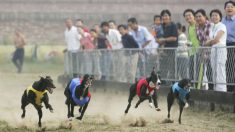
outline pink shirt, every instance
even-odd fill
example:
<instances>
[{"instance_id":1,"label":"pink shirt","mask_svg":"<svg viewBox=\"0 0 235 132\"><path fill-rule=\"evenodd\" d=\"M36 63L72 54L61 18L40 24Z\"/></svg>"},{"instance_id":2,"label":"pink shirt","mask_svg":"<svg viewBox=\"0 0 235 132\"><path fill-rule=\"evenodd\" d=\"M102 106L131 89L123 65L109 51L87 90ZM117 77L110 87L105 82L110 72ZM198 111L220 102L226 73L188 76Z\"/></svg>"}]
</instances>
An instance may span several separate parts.
<instances>
[{"instance_id":1,"label":"pink shirt","mask_svg":"<svg viewBox=\"0 0 235 132\"><path fill-rule=\"evenodd\" d=\"M94 49L95 47L93 43L92 44L92 39L89 33L84 32L84 36L80 39L81 46L85 49Z\"/></svg>"}]
</instances>

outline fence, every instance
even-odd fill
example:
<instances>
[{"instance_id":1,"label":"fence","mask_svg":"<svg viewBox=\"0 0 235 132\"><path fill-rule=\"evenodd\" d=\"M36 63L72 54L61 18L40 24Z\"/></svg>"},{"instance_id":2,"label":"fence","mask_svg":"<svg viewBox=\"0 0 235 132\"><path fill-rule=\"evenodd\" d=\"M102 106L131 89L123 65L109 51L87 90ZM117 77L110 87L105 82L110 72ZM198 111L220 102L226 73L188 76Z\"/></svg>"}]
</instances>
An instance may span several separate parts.
<instances>
[{"instance_id":1,"label":"fence","mask_svg":"<svg viewBox=\"0 0 235 132\"><path fill-rule=\"evenodd\" d=\"M231 50L235 47L230 48L228 47L217 47L210 48L202 47L196 50L191 48L183 50L180 50L176 48L170 48L146 49L142 50L138 49L131 49L109 50L93 50L77 51L67 52L65 58L65 73L69 74L72 78L73 74L77 75L92 74L98 79L113 81L124 82L134 82L136 78L139 78L143 76L149 76L153 66L155 66L160 75L162 80L165 81L172 82L177 81L183 78L189 78L196 84L195 87L199 89L203 89L207 87L203 87L205 83L209 84L208 87L214 86L220 91L224 91L223 88L226 88L226 84L235 85L235 82L229 80L234 77L232 73L226 73L227 51ZM227 64L227 71L233 71L232 68L234 67L231 62ZM233 58L233 56L228 56L228 58Z\"/></svg>"}]
</instances>

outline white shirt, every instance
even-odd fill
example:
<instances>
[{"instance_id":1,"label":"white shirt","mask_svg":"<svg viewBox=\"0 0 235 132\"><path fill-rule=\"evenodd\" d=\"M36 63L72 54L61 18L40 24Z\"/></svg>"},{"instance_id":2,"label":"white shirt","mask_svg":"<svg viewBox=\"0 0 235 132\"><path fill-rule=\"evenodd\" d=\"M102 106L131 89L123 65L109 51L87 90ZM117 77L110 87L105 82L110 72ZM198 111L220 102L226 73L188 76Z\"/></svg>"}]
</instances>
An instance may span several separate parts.
<instances>
[{"instance_id":1,"label":"white shirt","mask_svg":"<svg viewBox=\"0 0 235 132\"><path fill-rule=\"evenodd\" d=\"M181 57L188 57L188 52L187 39L186 35L183 33L181 33L178 37L178 46L177 51L178 51L177 55Z\"/></svg>"},{"instance_id":2,"label":"white shirt","mask_svg":"<svg viewBox=\"0 0 235 132\"><path fill-rule=\"evenodd\" d=\"M209 38L212 39L214 39L219 31L223 31L225 33L223 35L220 39L218 43L213 45L212 47L216 46L220 46L218 45L222 46L226 46L227 32L226 26L222 23L220 22L218 23L213 25L211 29L210 30Z\"/></svg>"},{"instance_id":3,"label":"white shirt","mask_svg":"<svg viewBox=\"0 0 235 132\"><path fill-rule=\"evenodd\" d=\"M78 32L76 27L72 26L70 30L69 31L67 27L64 33L65 35L65 39L67 46L67 50L70 51L75 51L80 49L80 40L81 36Z\"/></svg>"},{"instance_id":4,"label":"white shirt","mask_svg":"<svg viewBox=\"0 0 235 132\"><path fill-rule=\"evenodd\" d=\"M123 46L121 42L121 35L117 30L113 29L109 29L109 31L107 35L106 33L106 38L107 38L112 47L112 49L121 49Z\"/></svg>"}]
</instances>

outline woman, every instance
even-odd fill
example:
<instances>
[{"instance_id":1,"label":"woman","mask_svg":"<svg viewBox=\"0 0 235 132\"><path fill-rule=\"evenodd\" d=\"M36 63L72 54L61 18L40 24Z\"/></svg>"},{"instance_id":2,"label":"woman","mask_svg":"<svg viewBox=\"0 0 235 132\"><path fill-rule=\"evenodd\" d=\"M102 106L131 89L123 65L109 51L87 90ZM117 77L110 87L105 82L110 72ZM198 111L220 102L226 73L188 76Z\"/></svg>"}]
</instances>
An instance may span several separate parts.
<instances>
[{"instance_id":1,"label":"woman","mask_svg":"<svg viewBox=\"0 0 235 132\"><path fill-rule=\"evenodd\" d=\"M226 46L227 33L226 26L221 22L222 18L222 14L220 10L216 9L215 9L210 12L210 16L211 20L214 24L214 25L210 31L209 35L209 39L206 44L207 45L212 47L211 52L211 57L210 57L213 75L213 82L215 83L214 88L214 90L219 91L226 91L226 66L225 66L227 58L227 51L225 46Z\"/></svg>"},{"instance_id":2,"label":"woman","mask_svg":"<svg viewBox=\"0 0 235 132\"><path fill-rule=\"evenodd\" d=\"M200 43L200 46L205 47L205 48L199 49L199 51L198 52L200 57L199 60L200 67L199 72L198 87L196 88L200 89L201 87L201 83L203 78L203 74L206 67L206 72L207 79L209 83L208 84L209 90L213 90L213 84L211 64L209 57L210 59L210 49L206 48L206 43L207 42L209 38L209 34L211 29L213 25L213 23L209 22L207 19L206 13L204 9L200 9L195 12L195 16L197 24L198 25L196 29L197 32L197 36ZM205 64L206 66L205 68L204 66Z\"/></svg>"}]
</instances>

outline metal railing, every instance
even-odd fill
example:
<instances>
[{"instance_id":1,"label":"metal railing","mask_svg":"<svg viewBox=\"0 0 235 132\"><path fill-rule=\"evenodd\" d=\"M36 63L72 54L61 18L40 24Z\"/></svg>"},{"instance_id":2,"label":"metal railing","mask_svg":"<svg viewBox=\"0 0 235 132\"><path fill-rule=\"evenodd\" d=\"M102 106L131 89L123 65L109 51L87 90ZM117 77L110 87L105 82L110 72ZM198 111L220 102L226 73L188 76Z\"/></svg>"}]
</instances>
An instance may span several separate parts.
<instances>
[{"instance_id":1,"label":"metal railing","mask_svg":"<svg viewBox=\"0 0 235 132\"><path fill-rule=\"evenodd\" d=\"M177 81L183 78L190 78L195 84L195 88L202 89L205 83L209 84L209 90L211 85L215 87L226 87L226 85L235 85L235 83L228 78L234 78L232 73L226 73L226 71L233 71L233 67L235 67L231 62L231 58L234 58L233 54L228 54L228 58L229 64L227 61L227 50L235 50L234 47L228 47L218 46L216 47L201 47L196 50L189 48L183 51L176 48L169 48L147 49L131 49L109 50L88 50L67 52L65 55L65 72L71 76L75 75L92 74L98 79L102 79L121 82L134 82L136 78L139 78L143 76L149 76L153 66L155 66L159 72L161 79L165 81L172 82Z\"/></svg>"}]
</instances>

